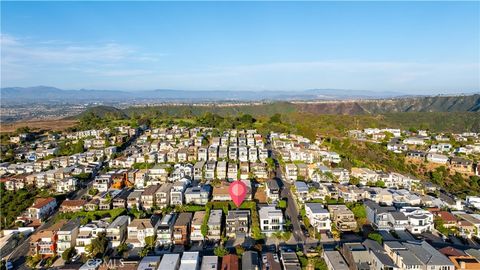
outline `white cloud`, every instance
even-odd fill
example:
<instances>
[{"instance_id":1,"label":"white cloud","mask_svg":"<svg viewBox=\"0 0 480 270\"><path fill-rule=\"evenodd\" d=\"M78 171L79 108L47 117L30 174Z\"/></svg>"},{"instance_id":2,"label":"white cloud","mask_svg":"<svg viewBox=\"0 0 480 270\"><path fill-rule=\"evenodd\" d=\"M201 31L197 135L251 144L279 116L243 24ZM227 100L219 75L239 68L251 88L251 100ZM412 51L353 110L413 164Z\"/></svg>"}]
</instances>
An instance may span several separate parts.
<instances>
[{"instance_id":1,"label":"white cloud","mask_svg":"<svg viewBox=\"0 0 480 270\"><path fill-rule=\"evenodd\" d=\"M69 41L55 40L34 40L1 34L1 62L2 86L49 85L66 88L74 88L147 89L167 88L182 89L277 90L296 90L316 88L334 88L403 91L413 93L420 91L461 90L480 90L480 63L384 61L360 61L338 60L302 62L284 62L242 65L223 65L211 66L201 65L196 69L186 70L185 66L175 69L169 68L169 63L161 61L164 54L152 54L146 53L137 48L113 42L83 45Z\"/></svg>"}]
</instances>

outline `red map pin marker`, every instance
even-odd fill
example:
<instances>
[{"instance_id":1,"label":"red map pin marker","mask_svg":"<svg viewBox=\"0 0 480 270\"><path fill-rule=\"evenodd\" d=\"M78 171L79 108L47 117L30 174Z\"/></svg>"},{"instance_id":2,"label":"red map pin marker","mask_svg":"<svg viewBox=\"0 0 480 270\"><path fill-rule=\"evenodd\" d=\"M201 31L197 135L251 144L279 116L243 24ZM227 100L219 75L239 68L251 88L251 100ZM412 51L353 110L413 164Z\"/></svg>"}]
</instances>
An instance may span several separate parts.
<instances>
[{"instance_id":1,"label":"red map pin marker","mask_svg":"<svg viewBox=\"0 0 480 270\"><path fill-rule=\"evenodd\" d=\"M238 207L241 205L245 198L247 193L247 186L242 181L238 180L233 182L232 182L229 187L229 192L232 199L236 206Z\"/></svg>"}]
</instances>

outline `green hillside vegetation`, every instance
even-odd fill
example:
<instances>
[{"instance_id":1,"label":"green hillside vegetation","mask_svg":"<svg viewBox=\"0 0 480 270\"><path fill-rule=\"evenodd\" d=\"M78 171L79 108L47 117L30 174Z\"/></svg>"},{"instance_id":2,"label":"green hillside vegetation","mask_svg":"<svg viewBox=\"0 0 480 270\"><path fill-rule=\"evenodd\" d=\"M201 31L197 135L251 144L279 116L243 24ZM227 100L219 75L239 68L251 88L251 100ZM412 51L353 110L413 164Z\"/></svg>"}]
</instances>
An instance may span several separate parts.
<instances>
[{"instance_id":1,"label":"green hillside vegetation","mask_svg":"<svg viewBox=\"0 0 480 270\"><path fill-rule=\"evenodd\" d=\"M249 128L254 127L260 130L270 128L275 131L296 132L313 139L318 134L343 135L348 129L361 129L369 127L388 127L406 129L427 129L434 132L462 132L467 131L480 132L480 112L403 112L380 114L347 115L335 114L317 114L296 111L295 104L284 102L258 105L221 107L193 106L188 105L180 106L136 107L123 110L104 106L91 108L77 117L80 121L77 129L112 127L119 124L128 124L134 126L145 124L150 124L154 126L165 126L175 124L187 126L201 125L223 129L228 128ZM275 114L282 121L270 121Z\"/></svg>"},{"instance_id":2,"label":"green hillside vegetation","mask_svg":"<svg viewBox=\"0 0 480 270\"><path fill-rule=\"evenodd\" d=\"M261 133L265 135L271 131L292 133L299 134L314 140L318 135L327 138L325 143L333 150L342 155L342 161L341 166L346 168L357 167L366 167L377 170L390 171L411 175L426 180L431 180L449 191L462 196L480 191L480 184L476 178L469 179L462 176L448 173L443 174L442 181L438 181L438 175L428 171L417 165L405 163L404 156L387 151L384 144L352 141L346 137L346 131L353 129L363 129L369 127L384 127L399 128L404 130L419 129L425 129L435 132L463 132L467 131L480 132L480 112L404 112L381 114L343 115L335 114L317 114L295 111L296 104L284 102L259 105L237 106L226 107L218 106L209 107L205 106L166 106L139 108L129 108L116 113L118 109L112 110L102 107L100 111L108 113L96 114L98 110L91 110L81 115L77 129L109 127L124 125L138 126L142 124L147 124L153 127L168 126L175 124L189 127L202 126L214 128L217 133L230 128L245 129L255 128Z\"/></svg>"}]
</instances>

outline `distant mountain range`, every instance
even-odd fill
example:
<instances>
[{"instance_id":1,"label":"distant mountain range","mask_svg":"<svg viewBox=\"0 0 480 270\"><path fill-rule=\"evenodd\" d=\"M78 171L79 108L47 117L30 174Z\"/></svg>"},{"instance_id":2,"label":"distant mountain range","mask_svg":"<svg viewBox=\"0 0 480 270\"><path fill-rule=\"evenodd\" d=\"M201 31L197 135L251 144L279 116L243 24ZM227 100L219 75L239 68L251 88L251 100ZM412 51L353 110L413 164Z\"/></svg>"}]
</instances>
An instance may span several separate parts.
<instances>
[{"instance_id":1,"label":"distant mountain range","mask_svg":"<svg viewBox=\"0 0 480 270\"><path fill-rule=\"evenodd\" d=\"M216 91L208 90L200 90L196 91L186 90L178 90L162 89L146 91L131 91L105 90L88 90L84 89L76 90L66 90L45 86L37 86L35 87L17 87L1 88L0 92L3 102L27 103L32 102L73 102L111 102L140 101L174 102L172 101L185 102L228 101L274 101L283 100L287 101L296 100L306 100L369 99L388 98L404 96L404 93L390 92L382 92L336 89L314 89L299 91L236 91L220 90Z\"/></svg>"}]
</instances>

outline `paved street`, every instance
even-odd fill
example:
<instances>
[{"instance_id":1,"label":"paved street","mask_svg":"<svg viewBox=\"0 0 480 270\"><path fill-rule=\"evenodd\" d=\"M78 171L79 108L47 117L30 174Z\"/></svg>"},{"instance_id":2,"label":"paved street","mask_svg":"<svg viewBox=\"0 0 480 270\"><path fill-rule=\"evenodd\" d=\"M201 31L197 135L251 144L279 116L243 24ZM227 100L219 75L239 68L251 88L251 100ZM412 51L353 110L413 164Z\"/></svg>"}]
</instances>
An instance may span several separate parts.
<instances>
[{"instance_id":1,"label":"paved street","mask_svg":"<svg viewBox=\"0 0 480 270\"><path fill-rule=\"evenodd\" d=\"M14 269L25 270L29 269L25 263L27 255L28 257L30 235L22 240L8 257L8 260L12 262L14 266ZM80 189L73 194L72 199L79 199L86 194L88 190L91 186L93 182L93 176L87 184L85 188ZM45 222L39 227L38 227L36 231L39 231L50 226L54 224L55 220L59 213L57 210L54 215L53 215Z\"/></svg>"},{"instance_id":2,"label":"paved street","mask_svg":"<svg viewBox=\"0 0 480 270\"><path fill-rule=\"evenodd\" d=\"M287 204L286 214L291 222L293 227L292 234L292 238L286 243L288 244L301 245L306 250L312 246L317 246L319 242L318 240L309 238L305 236L301 228L301 220L297 217L300 215L300 211L297 206L295 199L291 191L291 184L284 180L283 175L280 164L279 164L274 151L271 151L272 158L274 159L275 165L275 171L276 177L281 183L283 187L282 189L281 196L282 199L286 199L288 203ZM270 144L267 144L267 148L271 149Z\"/></svg>"}]
</instances>

